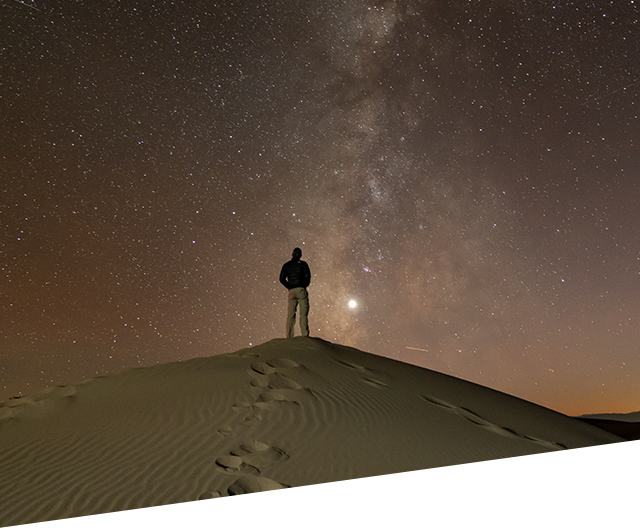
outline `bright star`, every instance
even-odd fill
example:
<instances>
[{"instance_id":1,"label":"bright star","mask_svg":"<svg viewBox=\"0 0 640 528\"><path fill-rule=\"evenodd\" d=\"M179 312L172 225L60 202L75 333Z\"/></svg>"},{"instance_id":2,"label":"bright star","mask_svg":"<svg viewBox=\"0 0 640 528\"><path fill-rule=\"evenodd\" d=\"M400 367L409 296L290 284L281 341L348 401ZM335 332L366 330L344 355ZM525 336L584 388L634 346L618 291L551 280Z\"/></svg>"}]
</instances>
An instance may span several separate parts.
<instances>
[{"instance_id":1,"label":"bright star","mask_svg":"<svg viewBox=\"0 0 640 528\"><path fill-rule=\"evenodd\" d=\"M357 302L353 299L349 301L348 306L353 309L354 308L357 306Z\"/></svg>"}]
</instances>

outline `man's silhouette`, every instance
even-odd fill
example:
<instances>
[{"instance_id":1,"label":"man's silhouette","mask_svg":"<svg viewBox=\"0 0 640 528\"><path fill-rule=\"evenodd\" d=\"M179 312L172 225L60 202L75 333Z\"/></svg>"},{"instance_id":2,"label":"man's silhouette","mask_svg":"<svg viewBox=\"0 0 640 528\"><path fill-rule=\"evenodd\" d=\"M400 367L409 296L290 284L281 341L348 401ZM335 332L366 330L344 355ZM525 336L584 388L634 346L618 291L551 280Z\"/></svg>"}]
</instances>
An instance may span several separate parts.
<instances>
[{"instance_id":1,"label":"man's silhouette","mask_svg":"<svg viewBox=\"0 0 640 528\"><path fill-rule=\"evenodd\" d=\"M292 255L292 259L283 265L280 274L279 281L289 290L288 301L288 309L286 329L287 329L287 337L293 337L297 306L300 305L300 319L299 323L302 336L309 336L308 320L309 302L306 288L309 286L311 277L309 267L306 262L301 260L302 252L300 248L294 248Z\"/></svg>"}]
</instances>

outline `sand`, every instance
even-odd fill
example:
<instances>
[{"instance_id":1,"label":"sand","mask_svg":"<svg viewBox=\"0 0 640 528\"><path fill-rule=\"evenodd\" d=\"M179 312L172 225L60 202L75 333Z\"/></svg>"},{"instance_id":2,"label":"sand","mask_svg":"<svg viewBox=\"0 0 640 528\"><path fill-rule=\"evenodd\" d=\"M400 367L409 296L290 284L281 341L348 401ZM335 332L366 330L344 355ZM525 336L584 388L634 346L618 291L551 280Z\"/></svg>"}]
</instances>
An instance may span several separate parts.
<instances>
[{"instance_id":1,"label":"sand","mask_svg":"<svg viewBox=\"0 0 640 528\"><path fill-rule=\"evenodd\" d=\"M453 377L314 338L279 339L235 353L124 371L0 403L0 527L214 498L222 502L228 496L536 454L621 442L622 438L581 421L494 390Z\"/></svg>"},{"instance_id":2,"label":"sand","mask_svg":"<svg viewBox=\"0 0 640 528\"><path fill-rule=\"evenodd\" d=\"M578 417L579 420L614 434L626 440L640 440L640 423L632 421L617 419L592 418L586 417Z\"/></svg>"}]
</instances>

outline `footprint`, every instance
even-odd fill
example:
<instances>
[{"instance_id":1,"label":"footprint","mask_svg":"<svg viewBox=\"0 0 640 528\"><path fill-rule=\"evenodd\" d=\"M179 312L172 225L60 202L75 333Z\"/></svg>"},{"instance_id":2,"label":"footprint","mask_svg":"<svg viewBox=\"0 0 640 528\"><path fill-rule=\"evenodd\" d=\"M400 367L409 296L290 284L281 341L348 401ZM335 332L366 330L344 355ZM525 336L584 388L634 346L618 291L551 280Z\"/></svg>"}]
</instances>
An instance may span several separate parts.
<instances>
[{"instance_id":1,"label":"footprint","mask_svg":"<svg viewBox=\"0 0 640 528\"><path fill-rule=\"evenodd\" d=\"M261 408L270 409L277 408L274 406L287 404L292 405L299 405L306 400L314 400L315 396L309 389L299 388L301 389L274 388L266 387L258 396L254 405ZM260 405L265 403L270 405Z\"/></svg>"},{"instance_id":2,"label":"footprint","mask_svg":"<svg viewBox=\"0 0 640 528\"><path fill-rule=\"evenodd\" d=\"M263 416L263 412L273 410L284 404L292 404L299 405L305 400L316 397L311 390L292 378L291 375L320 384L327 383L324 379L303 366L292 360L284 357L275 357L266 361L256 361L251 364L248 370L250 377L250 385L254 389L255 402L242 402L232 405L235 411L246 413L239 425L246 425L261 420ZM222 428L219 432L225 436L229 433Z\"/></svg>"},{"instance_id":3,"label":"footprint","mask_svg":"<svg viewBox=\"0 0 640 528\"><path fill-rule=\"evenodd\" d=\"M263 375L267 375L271 374L275 372L275 368L264 362L255 362L250 365L252 370L258 373Z\"/></svg>"},{"instance_id":4,"label":"footprint","mask_svg":"<svg viewBox=\"0 0 640 528\"><path fill-rule=\"evenodd\" d=\"M463 418L468 421L474 424L489 428L496 427L491 423L484 419L472 411L463 407L454 408L454 412L455 412Z\"/></svg>"},{"instance_id":5,"label":"footprint","mask_svg":"<svg viewBox=\"0 0 640 528\"><path fill-rule=\"evenodd\" d=\"M258 357L258 355L249 349L242 349L238 351L228 355L236 355L240 357Z\"/></svg>"},{"instance_id":6,"label":"footprint","mask_svg":"<svg viewBox=\"0 0 640 528\"><path fill-rule=\"evenodd\" d=\"M526 435L519 435L523 438L537 443L549 448L557 450L565 450L569 448L565 444L558 442L547 441L542 439L540 439Z\"/></svg>"},{"instance_id":7,"label":"footprint","mask_svg":"<svg viewBox=\"0 0 640 528\"><path fill-rule=\"evenodd\" d=\"M311 509L302 495L299 491L291 487L266 478L249 476L241 477L232 484L227 491L232 499L238 501L243 508L257 517L274 521L303 521L311 515Z\"/></svg>"},{"instance_id":8,"label":"footprint","mask_svg":"<svg viewBox=\"0 0 640 528\"><path fill-rule=\"evenodd\" d=\"M38 401L46 399L53 399L74 398L77 391L75 385L67 385L65 386L61 385L59 386L44 390L37 394L33 396L33 401Z\"/></svg>"},{"instance_id":9,"label":"footprint","mask_svg":"<svg viewBox=\"0 0 640 528\"><path fill-rule=\"evenodd\" d=\"M284 451L255 440L251 440L240 445L240 447L231 451L231 455L242 458L243 462L261 471L280 461L286 461L289 457Z\"/></svg>"},{"instance_id":10,"label":"footprint","mask_svg":"<svg viewBox=\"0 0 640 528\"><path fill-rule=\"evenodd\" d=\"M379 380L370 378L362 378L363 381L368 384L372 386L380 388L384 387L388 387L389 386L385 383Z\"/></svg>"},{"instance_id":11,"label":"footprint","mask_svg":"<svg viewBox=\"0 0 640 528\"><path fill-rule=\"evenodd\" d=\"M429 403L451 410L455 410L456 408L455 406L446 402L429 396L421 395L421 398L428 402Z\"/></svg>"},{"instance_id":12,"label":"footprint","mask_svg":"<svg viewBox=\"0 0 640 528\"><path fill-rule=\"evenodd\" d=\"M296 362L290 359L283 357L275 357L268 361L267 364L272 367L277 369L278 368L293 368L301 366Z\"/></svg>"},{"instance_id":13,"label":"footprint","mask_svg":"<svg viewBox=\"0 0 640 528\"><path fill-rule=\"evenodd\" d=\"M384 374L375 372L368 368L353 362L341 358L339 359L334 359L333 361L356 371L361 377L362 381L370 385L378 388L389 387L389 385L379 378L389 379L389 376L385 376Z\"/></svg>"},{"instance_id":14,"label":"footprint","mask_svg":"<svg viewBox=\"0 0 640 528\"><path fill-rule=\"evenodd\" d=\"M216 466L218 466L218 471L222 471L226 473L261 473L258 469L245 463L242 457L231 455L219 457L216 460Z\"/></svg>"},{"instance_id":15,"label":"footprint","mask_svg":"<svg viewBox=\"0 0 640 528\"><path fill-rule=\"evenodd\" d=\"M253 378L250 382L251 386L260 388L264 388L268 387L269 383L269 380L267 376L261 376L257 378Z\"/></svg>"},{"instance_id":16,"label":"footprint","mask_svg":"<svg viewBox=\"0 0 640 528\"><path fill-rule=\"evenodd\" d=\"M559 443L543 440L530 436L521 434L512 429L494 424L481 417L471 410L459 406L456 411L461 417L473 423L489 430L495 433L508 437L524 439L540 444L553 449L567 449L564 445Z\"/></svg>"},{"instance_id":17,"label":"footprint","mask_svg":"<svg viewBox=\"0 0 640 528\"><path fill-rule=\"evenodd\" d=\"M522 438L524 437L512 429L495 424L485 419L471 410L463 407L458 407L447 402L430 396L421 395L420 397L425 401L443 409L446 411L452 412L472 423L501 436L505 436L508 438Z\"/></svg>"},{"instance_id":18,"label":"footprint","mask_svg":"<svg viewBox=\"0 0 640 528\"><path fill-rule=\"evenodd\" d=\"M252 362L250 372L252 376L251 385L256 388L261 389L257 396L255 406L262 409L269 409L280 403L292 403L299 404L304 398L315 397L310 390L290 377L290 369L296 369L296 374L304 374L309 372L296 362L284 357L276 357L264 362Z\"/></svg>"},{"instance_id":19,"label":"footprint","mask_svg":"<svg viewBox=\"0 0 640 528\"><path fill-rule=\"evenodd\" d=\"M343 359L334 359L335 362L342 365L355 370L367 370L366 367L360 365Z\"/></svg>"},{"instance_id":20,"label":"footprint","mask_svg":"<svg viewBox=\"0 0 640 528\"><path fill-rule=\"evenodd\" d=\"M16 397L12 397L2 402L0 406L9 408L13 407L17 407L31 403L33 401L29 398L24 396L20 396Z\"/></svg>"},{"instance_id":21,"label":"footprint","mask_svg":"<svg viewBox=\"0 0 640 528\"><path fill-rule=\"evenodd\" d=\"M276 372L268 376L268 381L267 386L271 389L287 389L300 390L304 388L301 385L292 379L286 377Z\"/></svg>"},{"instance_id":22,"label":"footprint","mask_svg":"<svg viewBox=\"0 0 640 528\"><path fill-rule=\"evenodd\" d=\"M260 411L261 407L257 405L253 405L252 412L243 419L239 424L240 426L249 424L261 421L263 417L262 416L259 411Z\"/></svg>"},{"instance_id":23,"label":"footprint","mask_svg":"<svg viewBox=\"0 0 640 528\"><path fill-rule=\"evenodd\" d=\"M276 389L301 389L304 387L296 381L278 372L272 367L264 363L256 365L256 364L251 365L251 369L249 372L252 378L250 383L254 387ZM255 373L261 374L257 377Z\"/></svg>"},{"instance_id":24,"label":"footprint","mask_svg":"<svg viewBox=\"0 0 640 528\"><path fill-rule=\"evenodd\" d=\"M474 424L482 427L500 435L513 438L523 438L518 433L508 428L496 425L486 420L469 409L462 407L457 407L454 412L455 412L464 419Z\"/></svg>"},{"instance_id":25,"label":"footprint","mask_svg":"<svg viewBox=\"0 0 640 528\"><path fill-rule=\"evenodd\" d=\"M232 405L233 410L246 413L239 425L243 425L249 423L260 421L262 417L259 411L259 407L256 407L255 403L242 402L242 403Z\"/></svg>"},{"instance_id":26,"label":"footprint","mask_svg":"<svg viewBox=\"0 0 640 528\"><path fill-rule=\"evenodd\" d=\"M219 429L218 428L218 433L226 437L228 437L232 435L234 430L233 429L231 426L224 426Z\"/></svg>"},{"instance_id":27,"label":"footprint","mask_svg":"<svg viewBox=\"0 0 640 528\"><path fill-rule=\"evenodd\" d=\"M222 502L222 495L217 491L205 491L198 499L198 511L202 513L206 513L212 510L220 503Z\"/></svg>"},{"instance_id":28,"label":"footprint","mask_svg":"<svg viewBox=\"0 0 640 528\"><path fill-rule=\"evenodd\" d=\"M283 450L276 448L255 440L251 440L230 451L228 455L222 456L215 460L219 470L228 473L259 474L276 463L286 461L289 457Z\"/></svg>"},{"instance_id":29,"label":"footprint","mask_svg":"<svg viewBox=\"0 0 640 528\"><path fill-rule=\"evenodd\" d=\"M566 445L541 439L534 436L522 435L512 429L506 427L502 427L486 420L471 410L463 407L457 407L449 403L430 396L421 395L420 397L425 401L449 411L456 413L460 417L493 433L512 438L519 438L523 440L528 440L540 446L560 451L564 451L575 457L590 463L605 466L612 465L609 462L570 451Z\"/></svg>"}]
</instances>

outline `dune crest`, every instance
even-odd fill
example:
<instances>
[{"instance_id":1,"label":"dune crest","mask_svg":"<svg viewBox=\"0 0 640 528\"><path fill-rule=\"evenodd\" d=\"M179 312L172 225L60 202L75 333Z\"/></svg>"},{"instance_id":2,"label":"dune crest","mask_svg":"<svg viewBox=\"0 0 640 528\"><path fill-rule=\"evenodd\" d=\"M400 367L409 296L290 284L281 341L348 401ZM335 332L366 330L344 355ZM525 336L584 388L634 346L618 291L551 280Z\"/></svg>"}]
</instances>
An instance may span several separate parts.
<instances>
[{"instance_id":1,"label":"dune crest","mask_svg":"<svg viewBox=\"0 0 640 528\"><path fill-rule=\"evenodd\" d=\"M270 490L619 442L621 438L543 407L453 377L314 338L277 339L235 353L131 370L0 403L0 492L4 500L0 510L0 527Z\"/></svg>"}]
</instances>

